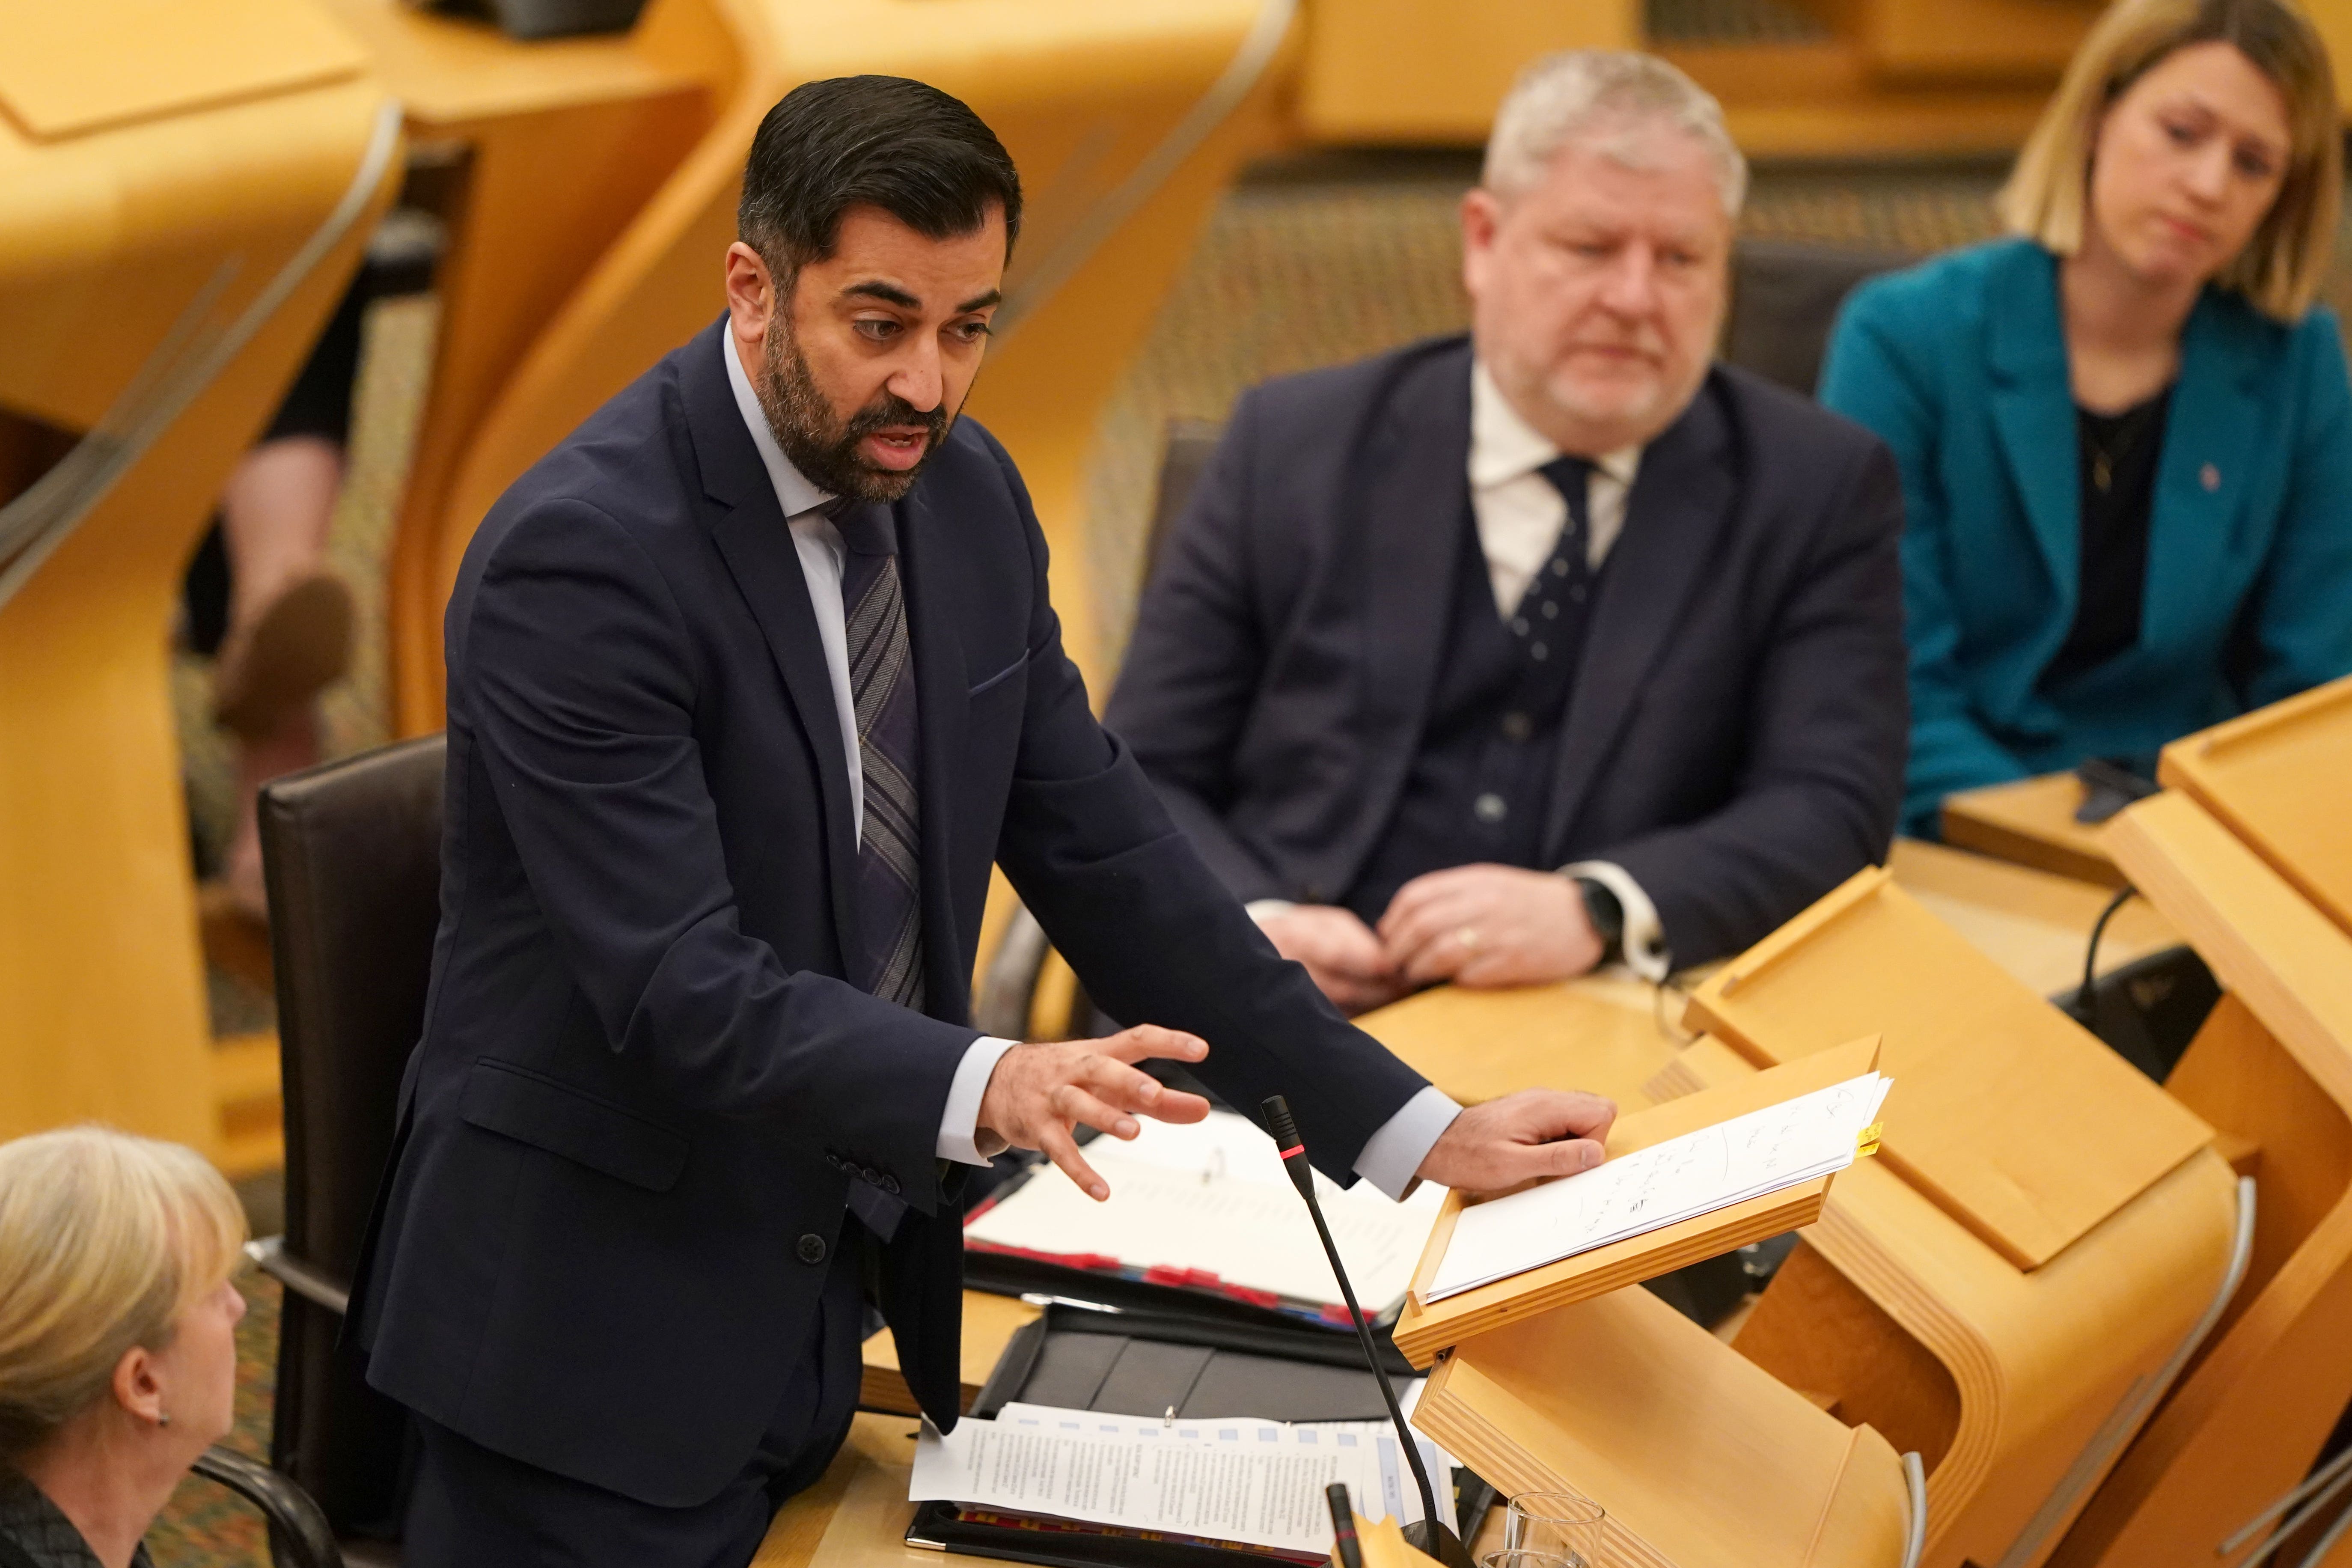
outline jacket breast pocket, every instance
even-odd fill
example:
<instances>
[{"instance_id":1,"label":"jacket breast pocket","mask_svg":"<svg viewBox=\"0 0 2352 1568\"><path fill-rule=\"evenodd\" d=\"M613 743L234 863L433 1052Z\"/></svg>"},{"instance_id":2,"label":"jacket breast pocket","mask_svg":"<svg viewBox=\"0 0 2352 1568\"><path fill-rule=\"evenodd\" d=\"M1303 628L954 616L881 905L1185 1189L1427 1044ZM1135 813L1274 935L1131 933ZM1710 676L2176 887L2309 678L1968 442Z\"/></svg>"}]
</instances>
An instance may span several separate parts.
<instances>
[{"instance_id":1,"label":"jacket breast pocket","mask_svg":"<svg viewBox=\"0 0 2352 1568\"><path fill-rule=\"evenodd\" d=\"M1003 668L986 677L968 689L968 698L976 699L1021 677L1029 662L1029 653L1025 652Z\"/></svg>"},{"instance_id":2,"label":"jacket breast pocket","mask_svg":"<svg viewBox=\"0 0 2352 1568\"><path fill-rule=\"evenodd\" d=\"M668 1192L681 1175L689 1147L687 1138L613 1104L527 1069L490 1058L478 1058L472 1068L462 1098L461 1115L467 1123L519 1141L653 1193Z\"/></svg>"}]
</instances>

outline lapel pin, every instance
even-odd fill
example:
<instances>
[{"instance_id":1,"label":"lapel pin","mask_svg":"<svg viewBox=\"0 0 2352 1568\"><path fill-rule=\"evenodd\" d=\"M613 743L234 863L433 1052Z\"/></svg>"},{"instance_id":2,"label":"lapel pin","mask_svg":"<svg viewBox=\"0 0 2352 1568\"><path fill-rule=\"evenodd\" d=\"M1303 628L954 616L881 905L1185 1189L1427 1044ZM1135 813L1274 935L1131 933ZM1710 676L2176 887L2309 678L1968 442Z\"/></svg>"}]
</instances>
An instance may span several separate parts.
<instances>
[{"instance_id":1,"label":"lapel pin","mask_svg":"<svg viewBox=\"0 0 2352 1568\"><path fill-rule=\"evenodd\" d=\"M2218 468L2209 461L2200 469L2200 479L2202 488L2209 493L2218 490L2221 481L2221 476Z\"/></svg>"}]
</instances>

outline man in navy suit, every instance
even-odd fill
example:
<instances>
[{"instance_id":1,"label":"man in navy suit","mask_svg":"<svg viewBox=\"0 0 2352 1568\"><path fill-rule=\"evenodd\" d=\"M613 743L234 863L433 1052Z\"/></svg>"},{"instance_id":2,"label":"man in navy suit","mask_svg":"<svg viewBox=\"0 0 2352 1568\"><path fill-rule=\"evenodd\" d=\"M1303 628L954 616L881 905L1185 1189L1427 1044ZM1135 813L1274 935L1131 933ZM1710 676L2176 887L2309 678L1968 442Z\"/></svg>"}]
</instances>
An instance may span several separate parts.
<instances>
[{"instance_id":1,"label":"man in navy suit","mask_svg":"<svg viewBox=\"0 0 2352 1568\"><path fill-rule=\"evenodd\" d=\"M963 104L913 81L863 77L804 85L772 110L754 142L726 273L728 315L614 398L506 493L473 539L447 613L449 743L442 915L425 1033L404 1085L396 1152L355 1294L370 1382L416 1413L423 1448L404 1548L410 1568L739 1566L751 1559L776 1504L823 1471L855 1409L865 1308L877 1303L896 1333L909 1386L941 1428L957 1418L961 1263L959 1173L1009 1145L1041 1149L1097 1198L1108 1192L1071 1139L1077 1123L1132 1137L1139 1116L1196 1121L1207 1107L1133 1066L1152 1056L1184 1060L1236 1105L1286 1092L1319 1168L1399 1194L1421 1176L1479 1191L1595 1163L1612 1108L1593 1097L1539 1090L1465 1111L1343 1021L1269 944L1167 818L1129 756L1096 724L1047 599L1045 543L1013 463L960 408L979 368L1021 202L1004 149ZM1096 996L1146 1026L1105 1040L1030 1045L979 1038L964 1019L990 863L1000 863Z\"/></svg>"},{"instance_id":2,"label":"man in navy suit","mask_svg":"<svg viewBox=\"0 0 2352 1568\"><path fill-rule=\"evenodd\" d=\"M1857 426L1712 360L1746 169L1712 99L1663 60L1589 50L1538 61L1499 110L1482 182L1462 206L1471 332L1265 384L1244 396L1149 584L1106 723L1129 743L1178 821L1277 945L1351 1012L1439 980L1496 986L1562 979L1614 958L1650 978L1750 944L1888 848L1900 796L1906 731L1897 472L1881 444Z\"/></svg>"}]
</instances>

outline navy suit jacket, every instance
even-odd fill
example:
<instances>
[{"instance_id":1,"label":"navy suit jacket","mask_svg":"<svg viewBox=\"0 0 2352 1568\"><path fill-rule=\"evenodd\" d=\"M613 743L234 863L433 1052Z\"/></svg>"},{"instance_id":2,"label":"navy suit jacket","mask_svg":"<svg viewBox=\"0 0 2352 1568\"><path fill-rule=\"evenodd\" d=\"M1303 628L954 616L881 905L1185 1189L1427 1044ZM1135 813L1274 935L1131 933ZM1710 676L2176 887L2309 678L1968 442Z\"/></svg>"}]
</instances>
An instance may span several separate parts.
<instances>
[{"instance_id":1,"label":"navy suit jacket","mask_svg":"<svg viewBox=\"0 0 2352 1568\"><path fill-rule=\"evenodd\" d=\"M969 1043L969 984L992 860L999 863L1087 984L1116 1015L1198 1032L1213 1047L1201 1076L1235 1105L1288 1093L1317 1164L1343 1182L1364 1143L1424 1081L1335 1015L1298 967L1281 961L1166 816L1129 754L1097 725L1048 601L1045 542L1013 463L978 424L961 420L896 511L919 703L927 1016L876 999L849 982L856 859L847 777L826 668L798 555L723 371L723 322L657 363L514 484L472 539L446 615L449 731L442 911L425 1030L404 1090L397 1147L357 1289L371 1383L426 1416L507 1456L659 1506L704 1501L746 1466L805 1347L850 1182L869 1179L911 1205L882 1258L882 1301L916 1395L943 1429L957 1415L961 1230L933 1152L951 1077Z\"/></svg>"},{"instance_id":2,"label":"navy suit jacket","mask_svg":"<svg viewBox=\"0 0 2352 1568\"><path fill-rule=\"evenodd\" d=\"M1581 655L1543 823L1544 864L1601 858L1621 865L1654 900L1675 963L1696 963L1748 946L1888 849L1901 791L1906 726L1897 473L1885 447L1865 430L1744 372L1717 365L1685 414L1647 447L1602 578ZM1454 336L1265 384L1245 395L1149 584L1106 722L1130 745L1172 813L1236 895L1331 902L1344 896L1391 818L1423 731L1444 647L1468 493L1472 353L1467 339Z\"/></svg>"}]
</instances>

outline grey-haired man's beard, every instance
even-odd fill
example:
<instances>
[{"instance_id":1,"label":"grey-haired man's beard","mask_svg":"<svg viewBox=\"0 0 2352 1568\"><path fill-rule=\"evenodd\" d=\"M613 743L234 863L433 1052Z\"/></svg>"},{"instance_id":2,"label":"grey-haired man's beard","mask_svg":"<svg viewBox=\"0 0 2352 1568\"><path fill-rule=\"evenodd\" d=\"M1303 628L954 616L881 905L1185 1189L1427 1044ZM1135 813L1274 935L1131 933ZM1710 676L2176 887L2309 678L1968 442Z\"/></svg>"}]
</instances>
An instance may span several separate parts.
<instances>
[{"instance_id":1,"label":"grey-haired man's beard","mask_svg":"<svg viewBox=\"0 0 2352 1568\"><path fill-rule=\"evenodd\" d=\"M784 455L808 481L831 494L863 502L886 504L903 498L945 437L952 417L943 404L926 413L887 391L846 420L838 419L789 331L772 329L767 337L755 390L768 422ZM859 449L866 436L890 427L921 427L927 431L924 457L912 469L882 469L866 461Z\"/></svg>"}]
</instances>

